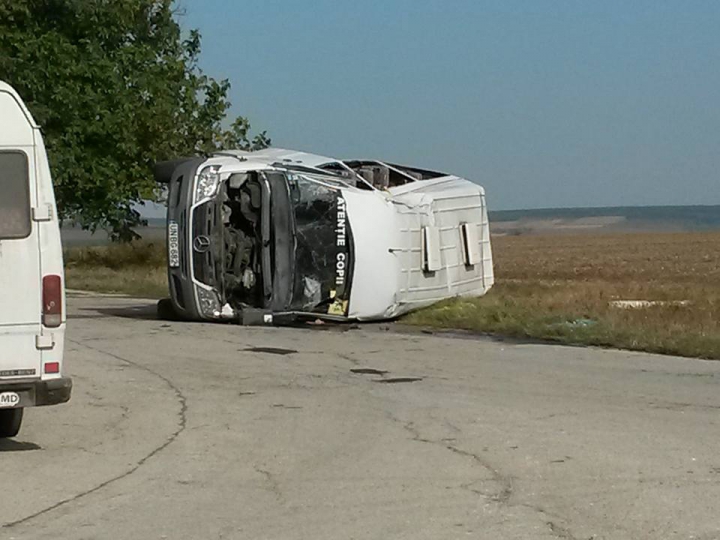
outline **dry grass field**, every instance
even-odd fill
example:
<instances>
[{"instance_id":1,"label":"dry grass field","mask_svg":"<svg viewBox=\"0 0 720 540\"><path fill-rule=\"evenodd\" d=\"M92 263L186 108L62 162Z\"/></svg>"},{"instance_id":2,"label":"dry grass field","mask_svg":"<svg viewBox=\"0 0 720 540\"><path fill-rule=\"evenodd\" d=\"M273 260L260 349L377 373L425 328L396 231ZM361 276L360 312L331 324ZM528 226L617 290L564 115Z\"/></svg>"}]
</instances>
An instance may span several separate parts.
<instances>
[{"instance_id":1,"label":"dry grass field","mask_svg":"<svg viewBox=\"0 0 720 540\"><path fill-rule=\"evenodd\" d=\"M66 249L64 254L67 288L110 293L122 293L139 297L160 298L168 295L165 242L138 242L127 244L85 247L77 247Z\"/></svg>"},{"instance_id":2,"label":"dry grass field","mask_svg":"<svg viewBox=\"0 0 720 540\"><path fill-rule=\"evenodd\" d=\"M720 359L720 232L708 233L645 233L639 234L518 236L493 238L496 284L489 294L479 299L451 301L411 315L406 322L427 326L456 328L515 337L547 339L567 343L609 346L671 354ZM614 306L613 301L644 300L660 303L640 308L622 308Z\"/></svg>"},{"instance_id":3,"label":"dry grass field","mask_svg":"<svg viewBox=\"0 0 720 540\"><path fill-rule=\"evenodd\" d=\"M720 359L720 233L652 233L593 235L502 236L493 238L496 285L484 298L453 300L411 315L403 322L417 325L467 330L513 337L545 339L566 343L606 346L716 359ZM164 246L161 242L71 249L66 252L67 287L156 298L167 295ZM643 308L621 308L613 306L614 301L645 300L661 303Z\"/></svg>"}]
</instances>

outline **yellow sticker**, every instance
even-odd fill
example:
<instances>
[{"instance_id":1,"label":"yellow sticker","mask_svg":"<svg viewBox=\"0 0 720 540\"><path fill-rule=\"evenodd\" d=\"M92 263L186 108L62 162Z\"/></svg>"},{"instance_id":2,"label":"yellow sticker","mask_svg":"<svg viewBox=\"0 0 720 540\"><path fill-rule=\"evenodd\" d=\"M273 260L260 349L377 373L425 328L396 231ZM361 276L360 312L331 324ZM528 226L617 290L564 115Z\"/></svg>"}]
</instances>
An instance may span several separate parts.
<instances>
[{"instance_id":1,"label":"yellow sticker","mask_svg":"<svg viewBox=\"0 0 720 540\"><path fill-rule=\"evenodd\" d=\"M342 316L346 313L348 304L347 300L336 299L334 302L329 305L328 310L328 314Z\"/></svg>"}]
</instances>

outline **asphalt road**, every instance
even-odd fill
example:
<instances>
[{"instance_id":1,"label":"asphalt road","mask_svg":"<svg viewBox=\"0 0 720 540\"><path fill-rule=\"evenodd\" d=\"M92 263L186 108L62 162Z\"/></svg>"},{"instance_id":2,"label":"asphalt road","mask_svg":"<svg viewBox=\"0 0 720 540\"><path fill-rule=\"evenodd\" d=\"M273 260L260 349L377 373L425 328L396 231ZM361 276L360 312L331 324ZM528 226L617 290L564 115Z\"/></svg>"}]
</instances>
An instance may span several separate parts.
<instances>
[{"instance_id":1,"label":"asphalt road","mask_svg":"<svg viewBox=\"0 0 720 540\"><path fill-rule=\"evenodd\" d=\"M465 539L625 539L720 538L720 391L720 363L619 352L400 333L372 326L358 329L275 329L153 321L151 305L138 299L71 298L66 359L76 387L70 404L28 411L20 438L0 443L0 539Z\"/></svg>"}]
</instances>

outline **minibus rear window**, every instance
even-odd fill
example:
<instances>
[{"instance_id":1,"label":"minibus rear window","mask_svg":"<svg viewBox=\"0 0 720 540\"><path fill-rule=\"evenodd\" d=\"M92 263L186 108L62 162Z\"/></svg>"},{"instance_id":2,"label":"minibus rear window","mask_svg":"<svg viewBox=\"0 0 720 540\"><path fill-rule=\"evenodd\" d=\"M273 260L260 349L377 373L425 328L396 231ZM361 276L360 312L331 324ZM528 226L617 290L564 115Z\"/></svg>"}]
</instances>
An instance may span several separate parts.
<instances>
[{"instance_id":1,"label":"minibus rear window","mask_svg":"<svg viewBox=\"0 0 720 540\"><path fill-rule=\"evenodd\" d=\"M28 237L31 232L31 217L29 179L28 160L25 153L18 151L0 151L0 239L16 239Z\"/></svg>"}]
</instances>

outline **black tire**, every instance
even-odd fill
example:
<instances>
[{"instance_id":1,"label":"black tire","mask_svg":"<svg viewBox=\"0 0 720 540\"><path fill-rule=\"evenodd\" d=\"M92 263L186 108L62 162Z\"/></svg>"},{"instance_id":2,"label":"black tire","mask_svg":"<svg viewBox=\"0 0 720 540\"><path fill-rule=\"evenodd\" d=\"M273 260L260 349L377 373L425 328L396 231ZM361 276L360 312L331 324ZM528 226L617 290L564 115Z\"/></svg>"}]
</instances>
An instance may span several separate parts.
<instances>
[{"instance_id":1,"label":"black tire","mask_svg":"<svg viewBox=\"0 0 720 540\"><path fill-rule=\"evenodd\" d=\"M160 320L175 321L181 320L177 313L174 307L170 298L165 298L158 301L157 306L157 315Z\"/></svg>"},{"instance_id":2,"label":"black tire","mask_svg":"<svg viewBox=\"0 0 720 540\"><path fill-rule=\"evenodd\" d=\"M14 409L4 409L0 410L0 438L4 438L15 437L18 433L21 427L24 408L16 408Z\"/></svg>"}]
</instances>

